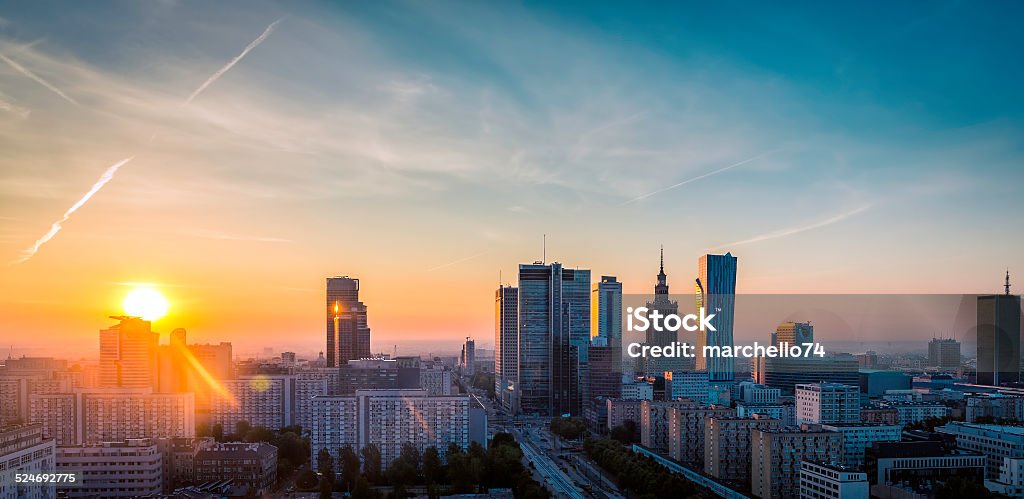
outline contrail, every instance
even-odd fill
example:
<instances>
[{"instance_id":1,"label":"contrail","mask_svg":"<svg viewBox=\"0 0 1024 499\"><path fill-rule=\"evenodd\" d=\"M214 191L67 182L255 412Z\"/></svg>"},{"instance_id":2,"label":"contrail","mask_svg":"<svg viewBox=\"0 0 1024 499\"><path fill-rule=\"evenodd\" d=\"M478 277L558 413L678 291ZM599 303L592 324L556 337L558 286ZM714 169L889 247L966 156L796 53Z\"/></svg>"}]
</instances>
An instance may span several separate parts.
<instances>
[{"instance_id":1,"label":"contrail","mask_svg":"<svg viewBox=\"0 0 1024 499\"><path fill-rule=\"evenodd\" d=\"M79 103L59 89L45 80L13 60L2 54L0 54L0 58L18 72L42 85L67 101L77 106L79 105Z\"/></svg>"},{"instance_id":2,"label":"contrail","mask_svg":"<svg viewBox=\"0 0 1024 499\"><path fill-rule=\"evenodd\" d=\"M763 153L727 166L686 180L656 191L651 192L624 202L619 205L620 206L633 203L664 192L675 189L682 186L723 172L742 165L756 160L768 155L772 154L777 151L773 151Z\"/></svg>"},{"instance_id":3,"label":"contrail","mask_svg":"<svg viewBox=\"0 0 1024 499\"><path fill-rule=\"evenodd\" d=\"M431 272L467 261L477 258L477 257L485 255L487 251L479 253L443 264L434 267L427 270L426 272Z\"/></svg>"},{"instance_id":4,"label":"contrail","mask_svg":"<svg viewBox=\"0 0 1024 499\"><path fill-rule=\"evenodd\" d=\"M784 237L819 228L836 223L865 211L872 206L867 204L847 212L839 214L812 224L804 226L785 229L780 230L760 235L747 239L717 246L719 248L731 247Z\"/></svg>"},{"instance_id":5,"label":"contrail","mask_svg":"<svg viewBox=\"0 0 1024 499\"><path fill-rule=\"evenodd\" d=\"M247 54L258 46L272 33L275 28L284 18L282 18L273 22L264 30L262 34L245 47L242 52L213 74L202 84L197 89L191 93L185 101L185 104L191 103L196 97L244 58Z\"/></svg>"},{"instance_id":6,"label":"contrail","mask_svg":"<svg viewBox=\"0 0 1024 499\"><path fill-rule=\"evenodd\" d=\"M132 160L135 156L130 156L113 165L107 169L89 191L64 213L60 220L53 223L49 231L37 240L33 246L24 250L22 256L11 264L13 265L24 263L37 253L40 247L54 237L61 229L63 223L67 221L72 214L80 208L107 183L110 181L118 169Z\"/></svg>"}]
</instances>

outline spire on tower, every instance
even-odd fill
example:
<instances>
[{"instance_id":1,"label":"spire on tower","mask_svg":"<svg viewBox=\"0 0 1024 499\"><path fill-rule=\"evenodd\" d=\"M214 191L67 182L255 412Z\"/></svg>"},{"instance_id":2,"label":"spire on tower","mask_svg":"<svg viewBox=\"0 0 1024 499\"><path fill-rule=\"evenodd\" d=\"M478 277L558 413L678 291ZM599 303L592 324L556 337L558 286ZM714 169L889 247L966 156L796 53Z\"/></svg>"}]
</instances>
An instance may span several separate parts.
<instances>
[{"instance_id":1,"label":"spire on tower","mask_svg":"<svg viewBox=\"0 0 1024 499\"><path fill-rule=\"evenodd\" d=\"M664 273L664 258L663 245L661 245L660 248L660 273Z\"/></svg>"},{"instance_id":2,"label":"spire on tower","mask_svg":"<svg viewBox=\"0 0 1024 499\"><path fill-rule=\"evenodd\" d=\"M1005 282L1004 286L1005 292L1006 295L1010 295L1010 281L1009 272L1007 268L1005 276Z\"/></svg>"}]
</instances>

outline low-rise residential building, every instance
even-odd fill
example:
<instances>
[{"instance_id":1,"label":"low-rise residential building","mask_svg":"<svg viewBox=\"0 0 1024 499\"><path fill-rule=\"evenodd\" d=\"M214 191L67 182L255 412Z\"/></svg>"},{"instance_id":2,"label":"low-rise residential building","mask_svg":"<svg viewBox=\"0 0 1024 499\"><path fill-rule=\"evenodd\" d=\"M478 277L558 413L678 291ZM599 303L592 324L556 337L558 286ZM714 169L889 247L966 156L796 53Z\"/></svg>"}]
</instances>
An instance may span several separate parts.
<instances>
[{"instance_id":1,"label":"low-rise residential building","mask_svg":"<svg viewBox=\"0 0 1024 499\"><path fill-rule=\"evenodd\" d=\"M163 489L163 456L154 440L146 438L141 439L129 439L119 442L106 442L78 446L60 447L56 448L56 463L58 472L81 472L81 480L73 487L68 487L64 491L71 498L116 497L138 497L161 493Z\"/></svg>"},{"instance_id":2,"label":"low-rise residential building","mask_svg":"<svg viewBox=\"0 0 1024 499\"><path fill-rule=\"evenodd\" d=\"M833 431L843 435L843 453L842 464L846 466L860 466L864 464L865 452L874 442L892 442L901 441L902 427L898 425L888 425L864 423L838 423L834 424L821 424L822 430Z\"/></svg>"},{"instance_id":3,"label":"low-rise residential building","mask_svg":"<svg viewBox=\"0 0 1024 499\"><path fill-rule=\"evenodd\" d=\"M45 437L41 423L0 426L0 497L6 498L45 499L56 497L56 486L52 484L16 483L15 474L53 473L56 469L55 452L55 440Z\"/></svg>"},{"instance_id":4,"label":"low-rise residential building","mask_svg":"<svg viewBox=\"0 0 1024 499\"><path fill-rule=\"evenodd\" d=\"M224 480L230 480L247 486L247 495L260 496L269 492L277 480L277 471L278 449L267 443L254 443L230 442L202 446L194 456L194 474L196 483Z\"/></svg>"},{"instance_id":5,"label":"low-rise residential building","mask_svg":"<svg viewBox=\"0 0 1024 499\"><path fill-rule=\"evenodd\" d=\"M800 476L800 499L867 499L869 495L869 486L866 473L855 468L832 463L803 461L801 465Z\"/></svg>"}]
</instances>

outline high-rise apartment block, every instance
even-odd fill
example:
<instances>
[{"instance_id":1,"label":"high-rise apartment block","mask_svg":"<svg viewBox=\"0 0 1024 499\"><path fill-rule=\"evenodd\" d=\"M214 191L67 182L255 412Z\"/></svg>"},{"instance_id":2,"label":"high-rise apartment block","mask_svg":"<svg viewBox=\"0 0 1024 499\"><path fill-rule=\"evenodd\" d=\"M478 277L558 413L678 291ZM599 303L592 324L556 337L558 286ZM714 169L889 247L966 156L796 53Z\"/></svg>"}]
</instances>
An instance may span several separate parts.
<instances>
[{"instance_id":1,"label":"high-rise apartment block","mask_svg":"<svg viewBox=\"0 0 1024 499\"><path fill-rule=\"evenodd\" d=\"M30 483L18 483L15 479L15 474L35 474L52 473L56 470L55 451L55 441L51 438L46 438L41 424L21 424L0 427L0 497L6 498L45 499L56 497L56 486L52 484Z\"/></svg>"},{"instance_id":2,"label":"high-rise apartment block","mask_svg":"<svg viewBox=\"0 0 1024 499\"><path fill-rule=\"evenodd\" d=\"M158 345L159 335L151 330L151 323L138 317L119 316L111 318L119 320L118 324L100 331L99 388L158 388Z\"/></svg>"},{"instance_id":3,"label":"high-rise apartment block","mask_svg":"<svg viewBox=\"0 0 1024 499\"><path fill-rule=\"evenodd\" d=\"M495 382L495 392L498 403L504 412L511 414L517 412L518 376L519 358L518 323L518 289L511 286L500 285L495 293L495 347L494 360Z\"/></svg>"},{"instance_id":4,"label":"high-rise apartment block","mask_svg":"<svg viewBox=\"0 0 1024 499\"><path fill-rule=\"evenodd\" d=\"M384 469L400 455L402 444L411 443L422 453L427 447L435 447L444 460L449 444L454 444L464 450L468 448L471 434L470 399L466 395L446 396L428 396L425 390L360 390L352 397L328 396L313 398L313 423L311 427L311 457L315 463L317 453L324 448L332 450L350 446L357 451L373 443L380 451Z\"/></svg>"},{"instance_id":5,"label":"high-rise apartment block","mask_svg":"<svg viewBox=\"0 0 1024 499\"><path fill-rule=\"evenodd\" d=\"M842 434L805 427L801 428L790 427L779 429L751 429L751 476L752 492L756 497L767 499L800 497L800 471L802 461L825 462L836 462L842 457Z\"/></svg>"},{"instance_id":6,"label":"high-rise apartment block","mask_svg":"<svg viewBox=\"0 0 1024 499\"><path fill-rule=\"evenodd\" d=\"M796 385L796 416L798 424L845 423L855 423L860 421L860 393L858 387L834 383L812 383Z\"/></svg>"}]
</instances>

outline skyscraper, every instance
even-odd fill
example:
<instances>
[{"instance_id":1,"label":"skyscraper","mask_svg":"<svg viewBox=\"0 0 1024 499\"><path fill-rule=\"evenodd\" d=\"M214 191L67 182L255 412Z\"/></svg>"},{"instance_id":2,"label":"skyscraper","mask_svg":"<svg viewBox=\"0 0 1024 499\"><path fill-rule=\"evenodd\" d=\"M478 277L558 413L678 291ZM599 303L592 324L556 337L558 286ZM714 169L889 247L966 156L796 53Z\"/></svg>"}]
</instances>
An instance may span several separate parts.
<instances>
[{"instance_id":1,"label":"skyscraper","mask_svg":"<svg viewBox=\"0 0 1024 499\"><path fill-rule=\"evenodd\" d=\"M617 281L616 276L601 276L601 281L593 285L591 305L592 306L591 325L593 338L603 338L598 343L605 345L613 351L612 368L621 374L622 320L622 283Z\"/></svg>"},{"instance_id":2,"label":"skyscraper","mask_svg":"<svg viewBox=\"0 0 1024 499\"><path fill-rule=\"evenodd\" d=\"M519 361L518 384L521 412L551 416L567 413L580 416L584 394L587 364L591 325L590 294L590 271L582 269L566 269L556 262L551 264L537 263L519 265Z\"/></svg>"},{"instance_id":3,"label":"skyscraper","mask_svg":"<svg viewBox=\"0 0 1024 499\"><path fill-rule=\"evenodd\" d=\"M503 410L509 413L517 412L515 397L517 390L519 349L518 338L518 289L511 286L500 285L495 294L495 351L494 355L495 393Z\"/></svg>"},{"instance_id":4,"label":"skyscraper","mask_svg":"<svg viewBox=\"0 0 1024 499\"><path fill-rule=\"evenodd\" d=\"M667 283L667 276L664 270L664 253L662 248L660 255L659 271L654 289L654 300L646 303L649 316L656 312L664 316L678 314L678 302L669 299L669 287ZM644 370L646 374L655 375L662 375L667 371L674 371L683 370L687 368L683 359L671 357L651 357L646 359L647 364ZM663 328L659 331L653 327L654 321L651 326L645 332L645 341L647 345L663 347L670 346L679 340L677 332Z\"/></svg>"},{"instance_id":5,"label":"skyscraper","mask_svg":"<svg viewBox=\"0 0 1024 499\"><path fill-rule=\"evenodd\" d=\"M696 366L698 370L706 369L709 374L709 383L734 381L734 358L721 356L705 358L703 352L705 345L728 347L733 346L733 328L737 266L737 258L729 253L723 255L706 254L701 256L698 263L699 271L696 285L697 309L704 307L706 314L716 314L710 321L716 331L697 331L697 352Z\"/></svg>"},{"instance_id":6,"label":"skyscraper","mask_svg":"<svg viewBox=\"0 0 1024 499\"><path fill-rule=\"evenodd\" d=\"M121 322L100 332L99 388L158 388L158 343L159 335L151 330L151 323L138 317L120 316L110 317Z\"/></svg>"},{"instance_id":7,"label":"skyscraper","mask_svg":"<svg viewBox=\"0 0 1024 499\"><path fill-rule=\"evenodd\" d=\"M348 361L370 356L370 329L367 322L367 308L359 299L360 280L346 276L326 278L326 355L327 367L340 367Z\"/></svg>"},{"instance_id":8,"label":"skyscraper","mask_svg":"<svg viewBox=\"0 0 1024 499\"><path fill-rule=\"evenodd\" d=\"M800 345L804 343L813 343L813 326L808 322L786 322L779 325L776 330L772 335L772 344L776 346L780 346L784 344L793 345Z\"/></svg>"},{"instance_id":9,"label":"skyscraper","mask_svg":"<svg viewBox=\"0 0 1024 499\"><path fill-rule=\"evenodd\" d=\"M1021 296L1010 294L1009 274L1007 271L1003 295L982 295L977 297L977 380L979 384L998 386L1002 383L1018 381L1020 368L1020 338Z\"/></svg>"},{"instance_id":10,"label":"skyscraper","mask_svg":"<svg viewBox=\"0 0 1024 499\"><path fill-rule=\"evenodd\" d=\"M463 375L472 376L475 372L474 368L475 360L475 342L472 338L467 337L463 345L460 357L459 366Z\"/></svg>"}]
</instances>

